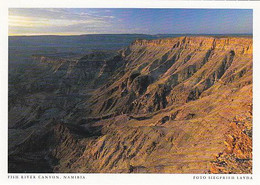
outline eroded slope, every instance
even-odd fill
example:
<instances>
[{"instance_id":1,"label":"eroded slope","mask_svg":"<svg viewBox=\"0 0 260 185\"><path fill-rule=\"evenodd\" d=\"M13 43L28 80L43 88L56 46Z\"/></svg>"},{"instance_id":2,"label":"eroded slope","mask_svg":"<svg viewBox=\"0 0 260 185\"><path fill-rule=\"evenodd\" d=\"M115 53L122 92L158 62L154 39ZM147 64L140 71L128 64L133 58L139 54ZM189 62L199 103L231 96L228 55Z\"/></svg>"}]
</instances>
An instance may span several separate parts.
<instances>
[{"instance_id":1,"label":"eroded slope","mask_svg":"<svg viewBox=\"0 0 260 185\"><path fill-rule=\"evenodd\" d=\"M155 40L137 40L127 48L122 50L109 62L99 69L99 75L94 80L107 71L105 78L105 85L95 90L92 96L79 102L67 112L63 121L56 119L49 120L36 134L32 134L13 148L10 153L9 158L12 164L10 170L25 171L24 167L14 168L19 162L23 164L30 160L37 152L36 159L44 158L49 167L42 167L55 172L111 172L138 173L142 172L167 173L250 173L252 156L251 152L252 146L250 134L252 130L252 38L243 38L185 37ZM37 141L41 142L47 132L48 143L38 150L36 150ZM236 126L232 123L239 118L247 119L246 126ZM242 161L242 168L237 168L238 162ZM84 72L84 66L79 70ZM81 85L82 90L87 87ZM221 161L225 157L225 164Z\"/></svg>"}]
</instances>

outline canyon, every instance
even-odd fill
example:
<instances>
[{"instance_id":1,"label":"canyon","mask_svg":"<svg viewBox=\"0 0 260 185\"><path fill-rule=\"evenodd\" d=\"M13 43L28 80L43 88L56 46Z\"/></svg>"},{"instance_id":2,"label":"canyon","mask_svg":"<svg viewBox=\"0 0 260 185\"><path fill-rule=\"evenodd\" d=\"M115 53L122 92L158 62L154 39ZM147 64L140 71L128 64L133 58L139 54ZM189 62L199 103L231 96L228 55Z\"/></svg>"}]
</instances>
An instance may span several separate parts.
<instances>
[{"instance_id":1,"label":"canyon","mask_svg":"<svg viewBox=\"0 0 260 185\"><path fill-rule=\"evenodd\" d=\"M9 79L9 104L8 111L9 115L8 132L8 172L48 172L61 173L65 172L82 173L235 173L252 173L252 103L253 43L251 37L211 36L184 36L175 38L145 39L137 39L128 46L115 51L97 51L75 58L38 55L33 55L36 65L24 72L25 76Z\"/></svg>"}]
</instances>

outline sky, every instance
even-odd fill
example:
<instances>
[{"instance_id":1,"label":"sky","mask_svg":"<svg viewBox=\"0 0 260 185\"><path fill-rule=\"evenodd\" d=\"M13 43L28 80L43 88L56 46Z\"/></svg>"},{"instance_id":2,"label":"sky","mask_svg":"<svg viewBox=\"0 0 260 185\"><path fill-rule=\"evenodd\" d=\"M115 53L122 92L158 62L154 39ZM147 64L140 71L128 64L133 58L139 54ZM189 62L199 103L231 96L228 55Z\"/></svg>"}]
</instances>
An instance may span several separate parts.
<instances>
[{"instance_id":1,"label":"sky","mask_svg":"<svg viewBox=\"0 0 260 185\"><path fill-rule=\"evenodd\" d=\"M9 35L69 35L92 34L131 34L135 33L146 34L252 34L253 30L253 10L249 9L135 9L131 8L123 9L115 8L101 9L77 8L71 9L67 8L63 9L55 8L9 8Z\"/></svg>"}]
</instances>

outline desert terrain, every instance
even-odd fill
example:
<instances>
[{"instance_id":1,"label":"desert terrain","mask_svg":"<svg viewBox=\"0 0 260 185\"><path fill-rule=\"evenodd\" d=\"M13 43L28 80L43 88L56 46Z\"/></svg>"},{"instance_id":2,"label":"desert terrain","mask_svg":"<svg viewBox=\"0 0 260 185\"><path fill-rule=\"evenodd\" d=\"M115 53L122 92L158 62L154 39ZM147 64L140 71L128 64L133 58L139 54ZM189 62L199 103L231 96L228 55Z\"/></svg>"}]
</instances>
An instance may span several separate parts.
<instances>
[{"instance_id":1,"label":"desert terrain","mask_svg":"<svg viewBox=\"0 0 260 185\"><path fill-rule=\"evenodd\" d=\"M24 67L16 77L9 75L8 128L8 168L9 172L29 173L40 172L60 173L64 172L83 173L235 173L239 174L252 173L252 101L253 45L251 37L233 36L182 36L180 37L144 39L136 39L129 44L107 50L110 46L97 51L85 52L84 56L80 55L70 56L34 53L30 54L34 61L29 67Z\"/></svg>"}]
</instances>

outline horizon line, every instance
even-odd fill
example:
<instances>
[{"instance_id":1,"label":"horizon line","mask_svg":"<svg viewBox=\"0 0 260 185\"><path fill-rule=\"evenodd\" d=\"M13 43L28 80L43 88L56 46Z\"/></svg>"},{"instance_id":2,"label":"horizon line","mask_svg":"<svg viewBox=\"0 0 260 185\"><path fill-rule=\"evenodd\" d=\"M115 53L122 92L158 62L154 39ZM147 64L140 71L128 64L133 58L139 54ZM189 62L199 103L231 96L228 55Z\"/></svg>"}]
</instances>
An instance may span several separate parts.
<instances>
[{"instance_id":1,"label":"horizon line","mask_svg":"<svg viewBox=\"0 0 260 185\"><path fill-rule=\"evenodd\" d=\"M160 35L253 35L253 33L161 33L155 34L137 33L88 33L84 34L13 34L7 35L12 37L27 36L77 36L94 35L149 35L153 36Z\"/></svg>"}]
</instances>

